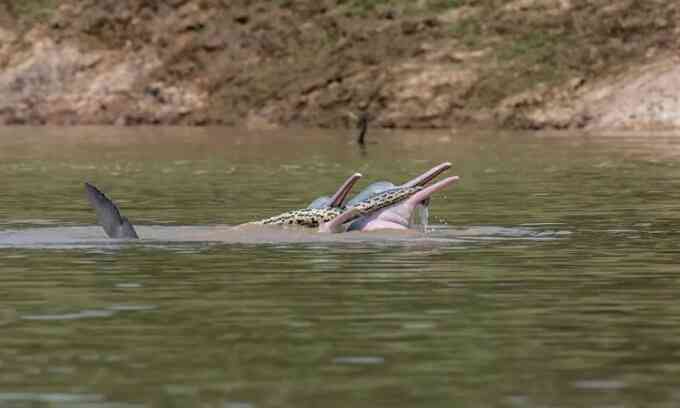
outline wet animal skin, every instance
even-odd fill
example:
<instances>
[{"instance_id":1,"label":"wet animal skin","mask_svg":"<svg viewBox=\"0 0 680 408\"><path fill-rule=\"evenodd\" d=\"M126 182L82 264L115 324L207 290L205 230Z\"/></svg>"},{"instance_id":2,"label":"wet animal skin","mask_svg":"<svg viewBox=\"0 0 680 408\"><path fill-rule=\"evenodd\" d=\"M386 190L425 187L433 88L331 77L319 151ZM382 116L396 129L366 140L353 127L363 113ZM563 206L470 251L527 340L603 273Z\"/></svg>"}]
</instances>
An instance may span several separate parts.
<instances>
[{"instance_id":1,"label":"wet animal skin","mask_svg":"<svg viewBox=\"0 0 680 408\"><path fill-rule=\"evenodd\" d=\"M290 211L265 219L255 222L255 224L272 225L296 225L308 227L319 227L322 223L330 222L345 211L354 209L358 210L358 216L350 219L350 221L362 216L395 204L400 202L423 189L419 186L414 187L396 188L388 190L372 196L351 206L344 208L323 208L325 209L311 208L299 209Z\"/></svg>"},{"instance_id":2,"label":"wet animal skin","mask_svg":"<svg viewBox=\"0 0 680 408\"><path fill-rule=\"evenodd\" d=\"M382 228L408 228L408 221L416 203L429 203L430 195L458 180L458 177L451 177L432 186L425 187L432 179L451 166L448 162L437 166L401 186L394 187L391 183L379 182L368 188L347 205L343 205L351 189L362 174L355 173L346 180L332 197L320 197L307 208L294 210L248 224L271 225L295 225L319 229L319 231L336 233L354 229L363 230ZM84 183L88 200L97 213L97 220L110 238L135 239L139 238L132 224L128 219L122 216L116 204L92 184ZM356 221L348 228L351 221Z\"/></svg>"}]
</instances>

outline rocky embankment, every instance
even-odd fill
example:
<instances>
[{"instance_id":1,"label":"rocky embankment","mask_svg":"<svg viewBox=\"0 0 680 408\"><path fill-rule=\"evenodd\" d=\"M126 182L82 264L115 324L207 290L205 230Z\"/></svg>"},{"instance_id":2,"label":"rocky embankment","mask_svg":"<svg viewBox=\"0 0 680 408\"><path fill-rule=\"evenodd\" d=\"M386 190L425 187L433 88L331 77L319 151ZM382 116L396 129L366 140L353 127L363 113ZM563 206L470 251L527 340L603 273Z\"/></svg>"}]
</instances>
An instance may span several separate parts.
<instances>
[{"instance_id":1,"label":"rocky embankment","mask_svg":"<svg viewBox=\"0 0 680 408\"><path fill-rule=\"evenodd\" d=\"M245 125L259 129L291 125L334 127L349 125L353 112L368 111L376 127L449 127L472 126L541 129L546 128L635 129L680 128L680 66L677 62L680 32L676 23L680 6L673 2L650 0L518 0L507 2L479 2L464 0L395 0L376 2L365 0L287 0L265 1L233 0L170 0L163 3L143 0L0 0L0 123L11 124L120 124Z\"/></svg>"}]
</instances>

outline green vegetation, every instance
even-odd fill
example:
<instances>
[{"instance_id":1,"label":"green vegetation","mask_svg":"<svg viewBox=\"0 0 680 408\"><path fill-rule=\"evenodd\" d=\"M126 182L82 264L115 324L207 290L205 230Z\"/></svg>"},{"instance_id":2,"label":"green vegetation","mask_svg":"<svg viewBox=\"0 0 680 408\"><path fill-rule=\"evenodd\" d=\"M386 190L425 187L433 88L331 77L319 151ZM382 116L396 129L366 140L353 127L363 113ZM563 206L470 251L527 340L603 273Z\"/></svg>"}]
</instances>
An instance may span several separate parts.
<instances>
[{"instance_id":1,"label":"green vegetation","mask_svg":"<svg viewBox=\"0 0 680 408\"><path fill-rule=\"evenodd\" d=\"M480 45L483 39L481 21L476 16L471 18L465 18L450 26L449 31L450 35L460 40L466 47L474 48Z\"/></svg>"},{"instance_id":2,"label":"green vegetation","mask_svg":"<svg viewBox=\"0 0 680 408\"><path fill-rule=\"evenodd\" d=\"M559 9L559 2L546 2L536 1L526 6L511 7L513 2L459 0L456 4L464 3L474 12L452 24L448 31L451 36L470 48L489 48L494 51L485 65L488 69L483 74L472 101L472 107L493 106L505 97L530 88L538 83L549 85L558 84L576 76L587 78L624 69L634 62L642 59L651 50L668 49L675 40L673 34L678 15L678 5L673 2L630 0L613 4L607 0L573 0L569 9Z\"/></svg>"},{"instance_id":3,"label":"green vegetation","mask_svg":"<svg viewBox=\"0 0 680 408\"><path fill-rule=\"evenodd\" d=\"M427 4L431 9L438 10L444 10L458 7L464 4L464 0L430 0Z\"/></svg>"},{"instance_id":4,"label":"green vegetation","mask_svg":"<svg viewBox=\"0 0 680 408\"><path fill-rule=\"evenodd\" d=\"M212 102L209 113L175 119L192 123L204 123L212 120L235 124L248 113L270 108L272 122L341 126L347 109L397 109L390 98L396 98L392 90L401 77L433 66L434 72L450 72L459 84L441 83L433 92L446 97L445 107L432 118L427 114L418 126L445 126L456 121L492 120L503 99L537 88L551 92L536 100L570 98L562 90L611 75L658 55L670 54L680 46L677 34L680 3L661 0L511 0L191 0L172 3L167 10L145 0L0 0L0 9L7 9L11 24L24 28L50 20L50 37L125 52L153 47L162 60L150 81L194 83L209 91ZM56 19L50 17L59 5L65 6ZM114 113L101 113L117 120Z\"/></svg>"},{"instance_id":5,"label":"green vegetation","mask_svg":"<svg viewBox=\"0 0 680 408\"><path fill-rule=\"evenodd\" d=\"M368 16L371 12L383 9L391 9L401 11L407 15L420 14L435 11L440 11L452 8L458 7L464 3L464 0L429 0L421 2L414 0L338 0L338 4L345 6L348 10L350 15L355 15Z\"/></svg>"},{"instance_id":6,"label":"green vegetation","mask_svg":"<svg viewBox=\"0 0 680 408\"><path fill-rule=\"evenodd\" d=\"M29 24L46 21L58 7L58 0L5 0L4 2L9 12L15 14L18 19L25 24Z\"/></svg>"},{"instance_id":7,"label":"green vegetation","mask_svg":"<svg viewBox=\"0 0 680 408\"><path fill-rule=\"evenodd\" d=\"M469 49L492 49L480 73L481 81L467 105L473 108L494 106L504 98L542 83L549 86L561 83L575 77L592 77L620 70L641 59L651 50L669 48L676 40L673 34L680 8L679 4L657 0L626 0L614 3L608 0L572 0L566 9L558 1L460 0L337 0L335 4L346 9L348 16L377 17L386 10L398 11L397 15L407 18L417 16L436 16L447 10L466 7L460 18L444 27L444 35L456 40Z\"/></svg>"}]
</instances>

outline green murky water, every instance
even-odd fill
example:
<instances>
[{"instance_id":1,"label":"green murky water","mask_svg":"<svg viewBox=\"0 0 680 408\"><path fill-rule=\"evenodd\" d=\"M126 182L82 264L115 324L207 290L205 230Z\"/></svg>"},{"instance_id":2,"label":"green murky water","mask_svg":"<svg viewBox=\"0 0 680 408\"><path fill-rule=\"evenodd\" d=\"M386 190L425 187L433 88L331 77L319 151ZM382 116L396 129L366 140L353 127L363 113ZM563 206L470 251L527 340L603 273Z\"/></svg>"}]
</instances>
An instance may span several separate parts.
<instances>
[{"instance_id":1,"label":"green murky water","mask_svg":"<svg viewBox=\"0 0 680 408\"><path fill-rule=\"evenodd\" d=\"M362 154L344 135L311 131L249 133L228 129L6 129L0 130L0 407L268 407L279 406L340 407L410 406L473 407L674 407L680 405L680 255L677 249L680 236L680 143L670 135L553 136L429 133L370 133L373 143ZM461 176L460 183L432 200L427 234L354 234L352 239L306 236L305 240L226 234L214 230L303 206L317 196L330 193L354 170L365 174L357 189L379 178L400 183L442 161L454 163L448 174ZM137 243L110 243L96 226L81 186L86 179L97 184L119 203L145 239Z\"/></svg>"}]
</instances>

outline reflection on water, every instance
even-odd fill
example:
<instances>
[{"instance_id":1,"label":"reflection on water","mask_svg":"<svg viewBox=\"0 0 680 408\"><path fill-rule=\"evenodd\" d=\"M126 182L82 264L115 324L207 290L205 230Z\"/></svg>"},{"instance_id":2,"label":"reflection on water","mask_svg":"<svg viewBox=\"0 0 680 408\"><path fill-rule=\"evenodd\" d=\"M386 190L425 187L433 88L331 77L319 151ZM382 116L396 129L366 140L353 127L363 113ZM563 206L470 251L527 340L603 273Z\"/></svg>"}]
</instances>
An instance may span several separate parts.
<instances>
[{"instance_id":1,"label":"reflection on water","mask_svg":"<svg viewBox=\"0 0 680 408\"><path fill-rule=\"evenodd\" d=\"M377 144L367 146L364 154L343 135L317 131L248 133L227 129L3 129L0 136L0 407L135 407L394 406L610 407L615 406L677 406L679 402L677 372L680 368L680 315L677 244L680 218L677 214L680 142L667 135L552 136L511 134L374 133ZM332 193L339 183L355 171L365 174L356 191L373 181L386 179L399 184L443 160L454 163L448 174L462 176L459 184L432 199L426 231L357 233L326 235L308 231L269 229L232 229L234 225L305 205L317 196ZM143 238L138 242L108 241L87 204L81 183L87 179L100 186L120 204Z\"/></svg>"},{"instance_id":2,"label":"reflection on water","mask_svg":"<svg viewBox=\"0 0 680 408\"><path fill-rule=\"evenodd\" d=\"M291 244L296 243L329 244L352 243L363 246L382 247L392 245L420 246L427 245L453 246L465 240L470 241L509 239L540 240L558 239L571 233L567 231L545 229L545 224L541 229L522 227L494 227L482 226L457 229L442 225L434 225L423 231L424 226L415 224L412 230L381 230L366 232L355 231L339 234L330 234L320 233L315 229L292 228L256 225L235 227L223 225L207 226L137 226L141 240L108 239L100 226L72 227L44 227L0 230L0 248L43 248L47 249L96 248L117 248L135 246L147 246L157 248L175 248L179 245L187 245L198 248L211 244Z\"/></svg>"}]
</instances>

